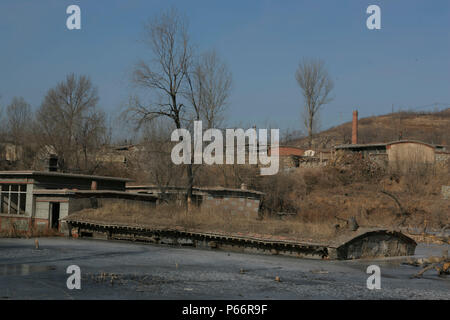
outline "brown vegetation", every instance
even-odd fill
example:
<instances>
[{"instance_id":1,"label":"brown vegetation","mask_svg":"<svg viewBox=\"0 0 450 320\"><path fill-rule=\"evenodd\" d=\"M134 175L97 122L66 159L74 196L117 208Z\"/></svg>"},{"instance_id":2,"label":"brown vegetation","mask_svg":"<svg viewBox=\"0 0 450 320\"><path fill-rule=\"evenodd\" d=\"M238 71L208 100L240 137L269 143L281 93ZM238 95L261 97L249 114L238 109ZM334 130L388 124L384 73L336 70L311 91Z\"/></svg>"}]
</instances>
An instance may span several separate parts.
<instances>
[{"instance_id":1,"label":"brown vegetation","mask_svg":"<svg viewBox=\"0 0 450 320\"><path fill-rule=\"evenodd\" d=\"M136 225L145 226L152 228L180 228L184 230L236 234L257 235L263 237L274 237L285 238L306 241L325 241L335 236L335 230L322 224L306 223L297 217L281 219L276 217L266 217L263 219L257 219L240 214L233 213L228 211L194 210L190 213L186 213L184 208L169 204L159 206L145 212L131 206L125 206L121 204L115 204L96 209L88 209L72 214L69 219L88 221L93 221L102 223Z\"/></svg>"},{"instance_id":2,"label":"brown vegetation","mask_svg":"<svg viewBox=\"0 0 450 320\"><path fill-rule=\"evenodd\" d=\"M408 111L400 112L378 116L363 118L358 121L358 137L359 143L365 143L388 142L401 139L418 140L434 144L450 145L450 136L448 128L450 127L450 108L439 112L418 112ZM343 124L321 132L315 135L313 141L313 146L320 148L331 148L335 145L342 144L351 143L352 122L347 122ZM308 138L302 138L289 143L293 145L306 147L309 143Z\"/></svg>"},{"instance_id":3,"label":"brown vegetation","mask_svg":"<svg viewBox=\"0 0 450 320\"><path fill-rule=\"evenodd\" d=\"M36 228L34 227L26 231L18 230L15 227L13 223L12 227L7 230L1 230L0 233L0 238L23 238L44 237L61 236L61 233L56 230L47 228L41 229Z\"/></svg>"}]
</instances>

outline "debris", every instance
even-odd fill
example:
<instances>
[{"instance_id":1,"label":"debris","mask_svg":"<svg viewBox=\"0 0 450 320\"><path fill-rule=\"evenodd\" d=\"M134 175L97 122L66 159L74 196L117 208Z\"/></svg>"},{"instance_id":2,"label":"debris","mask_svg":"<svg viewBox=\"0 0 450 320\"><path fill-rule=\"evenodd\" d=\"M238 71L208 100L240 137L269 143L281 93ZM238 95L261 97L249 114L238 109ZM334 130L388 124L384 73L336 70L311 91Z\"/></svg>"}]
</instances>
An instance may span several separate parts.
<instances>
[{"instance_id":1,"label":"debris","mask_svg":"<svg viewBox=\"0 0 450 320\"><path fill-rule=\"evenodd\" d=\"M435 268L439 276L444 275L450 274L450 260L446 252L444 250L444 256L440 257L433 256L428 258L420 258L407 264L410 264L416 266L424 266L423 269L416 274L411 277L414 278L420 278L427 271Z\"/></svg>"},{"instance_id":2,"label":"debris","mask_svg":"<svg viewBox=\"0 0 450 320\"><path fill-rule=\"evenodd\" d=\"M314 273L315 274L326 274L330 273L326 270L311 270L310 272Z\"/></svg>"}]
</instances>

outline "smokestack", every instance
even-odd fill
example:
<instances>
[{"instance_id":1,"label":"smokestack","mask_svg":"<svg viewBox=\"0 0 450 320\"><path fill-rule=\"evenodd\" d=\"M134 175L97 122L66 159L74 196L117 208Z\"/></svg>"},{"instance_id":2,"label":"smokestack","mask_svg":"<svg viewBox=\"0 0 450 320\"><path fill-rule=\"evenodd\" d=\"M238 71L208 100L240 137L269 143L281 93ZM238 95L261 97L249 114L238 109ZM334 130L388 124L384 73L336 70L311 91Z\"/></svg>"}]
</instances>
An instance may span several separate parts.
<instances>
[{"instance_id":1,"label":"smokestack","mask_svg":"<svg viewBox=\"0 0 450 320\"><path fill-rule=\"evenodd\" d=\"M354 112L353 110L353 114L352 131L352 144L357 144L358 142L358 112L356 109Z\"/></svg>"}]
</instances>

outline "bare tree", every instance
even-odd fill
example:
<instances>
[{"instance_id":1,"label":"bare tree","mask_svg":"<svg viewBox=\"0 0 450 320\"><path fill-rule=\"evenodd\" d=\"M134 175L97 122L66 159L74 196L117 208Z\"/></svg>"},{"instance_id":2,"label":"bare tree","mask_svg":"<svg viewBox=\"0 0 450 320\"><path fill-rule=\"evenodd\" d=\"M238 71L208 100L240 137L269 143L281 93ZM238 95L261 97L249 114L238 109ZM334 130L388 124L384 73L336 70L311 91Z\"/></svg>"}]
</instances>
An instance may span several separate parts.
<instances>
[{"instance_id":1,"label":"bare tree","mask_svg":"<svg viewBox=\"0 0 450 320\"><path fill-rule=\"evenodd\" d=\"M133 74L133 82L137 87L146 91L148 98L144 102L137 96L132 97L126 114L138 124L138 128L146 122L154 120L160 117L170 118L176 129L184 128L188 129L192 128L192 120L205 120L208 126L216 125L223 113L229 94L231 82L231 75L215 53L208 53L202 56L196 61L187 30L187 21L174 9L162 13L145 26L145 42L150 48L151 58L147 61L140 61L135 67ZM191 201L194 178L193 164L186 164L188 210Z\"/></svg>"},{"instance_id":2,"label":"bare tree","mask_svg":"<svg viewBox=\"0 0 450 320\"><path fill-rule=\"evenodd\" d=\"M187 76L189 87L187 94L187 98L191 103L196 113L196 118L204 123L203 128L206 129L219 127L223 125L224 115L230 94L232 81L231 73L226 64L222 62L216 51L212 50L202 54L190 72Z\"/></svg>"},{"instance_id":3,"label":"bare tree","mask_svg":"<svg viewBox=\"0 0 450 320\"><path fill-rule=\"evenodd\" d=\"M152 56L150 63L140 61L136 66L133 75L133 80L136 85L142 88L149 89L149 92L153 94L149 102L143 105L138 97L133 97L128 112L141 124L147 121L163 116L171 118L174 122L177 129L182 127L183 114L185 105L180 102L180 98L187 72L192 62L191 50L186 29L186 22L180 17L175 9L173 9L155 18L145 26L145 43L149 45Z\"/></svg>"},{"instance_id":4,"label":"bare tree","mask_svg":"<svg viewBox=\"0 0 450 320\"><path fill-rule=\"evenodd\" d=\"M149 46L151 53L151 58L149 62L141 61L136 65L133 75L133 81L138 87L146 89L150 94L150 98L144 105L137 95L131 99L127 112L140 126L146 122L161 117L169 117L174 123L175 127L179 129L186 126L184 115L187 104L182 103L183 93L187 75L192 65L192 52L187 31L187 23L174 8L152 19L145 27L145 37L144 42ZM188 180L188 190L187 195L188 207L192 197L193 174L192 165L188 164L186 168Z\"/></svg>"},{"instance_id":5,"label":"bare tree","mask_svg":"<svg viewBox=\"0 0 450 320\"><path fill-rule=\"evenodd\" d=\"M21 97L14 97L11 103L7 106L6 113L6 124L8 133L10 137L15 144L21 145L25 142L25 138L29 132L28 128L31 128L32 124L32 114L30 105Z\"/></svg>"},{"instance_id":6,"label":"bare tree","mask_svg":"<svg viewBox=\"0 0 450 320\"><path fill-rule=\"evenodd\" d=\"M41 142L42 146L50 147L57 153L59 165L62 170L78 170L92 172L92 168L87 168L87 154L92 152L91 157L95 158L94 153L102 136L105 132L104 116L101 111L97 109L98 98L97 90L92 84L89 78L85 76L76 76L70 73L64 81L60 82L57 86L49 90L46 95L42 104L38 110L36 118L41 137ZM80 158L80 154L85 154L85 162L81 163Z\"/></svg>"},{"instance_id":7,"label":"bare tree","mask_svg":"<svg viewBox=\"0 0 450 320\"><path fill-rule=\"evenodd\" d=\"M170 139L173 124L167 123L167 119L161 119L145 125L143 137L141 144L142 148L140 162L141 172L147 172L151 181L157 185L160 188L162 201L164 200L169 186L181 186L182 184L180 177L182 177L184 172L184 168L176 165L171 161L171 151L173 144Z\"/></svg>"},{"instance_id":8,"label":"bare tree","mask_svg":"<svg viewBox=\"0 0 450 320\"><path fill-rule=\"evenodd\" d=\"M107 130L104 112L97 110L92 110L89 114L85 115L81 120L79 127L75 134L75 142L80 150L83 161L83 168L86 173L93 174L100 164L94 152L102 146L109 144L109 137ZM80 166L80 161L77 156L77 162Z\"/></svg>"},{"instance_id":9,"label":"bare tree","mask_svg":"<svg viewBox=\"0 0 450 320\"><path fill-rule=\"evenodd\" d=\"M295 75L302 92L304 99L305 126L308 132L308 143L310 148L312 145L312 139L314 131L314 124L317 119L317 116L321 107L331 101L330 93L334 86L333 82L329 76L323 61L318 59L303 59L299 65Z\"/></svg>"}]
</instances>

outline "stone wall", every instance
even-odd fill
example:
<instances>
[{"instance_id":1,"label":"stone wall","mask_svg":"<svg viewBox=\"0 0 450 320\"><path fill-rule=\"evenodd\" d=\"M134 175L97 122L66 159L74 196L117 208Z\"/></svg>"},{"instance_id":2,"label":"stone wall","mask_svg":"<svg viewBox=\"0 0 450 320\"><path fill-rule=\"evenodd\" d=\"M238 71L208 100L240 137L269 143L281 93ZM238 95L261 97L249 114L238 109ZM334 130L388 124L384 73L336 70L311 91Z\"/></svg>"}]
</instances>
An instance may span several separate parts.
<instances>
[{"instance_id":1,"label":"stone wall","mask_svg":"<svg viewBox=\"0 0 450 320\"><path fill-rule=\"evenodd\" d=\"M450 200L450 186L442 186L441 191L441 192L443 199Z\"/></svg>"},{"instance_id":2,"label":"stone wall","mask_svg":"<svg viewBox=\"0 0 450 320\"><path fill-rule=\"evenodd\" d=\"M304 156L306 157L300 157L299 159L299 163L298 167L301 168L313 168L326 166L327 162L327 159L321 159L317 157L308 157Z\"/></svg>"},{"instance_id":3,"label":"stone wall","mask_svg":"<svg viewBox=\"0 0 450 320\"><path fill-rule=\"evenodd\" d=\"M450 153L446 152L436 152L435 155L435 159L437 163L442 162L450 161Z\"/></svg>"},{"instance_id":4,"label":"stone wall","mask_svg":"<svg viewBox=\"0 0 450 320\"><path fill-rule=\"evenodd\" d=\"M388 154L386 153L371 153L373 154L369 154L369 159L375 163L379 166L385 168L387 167L389 159L388 158Z\"/></svg>"}]
</instances>

